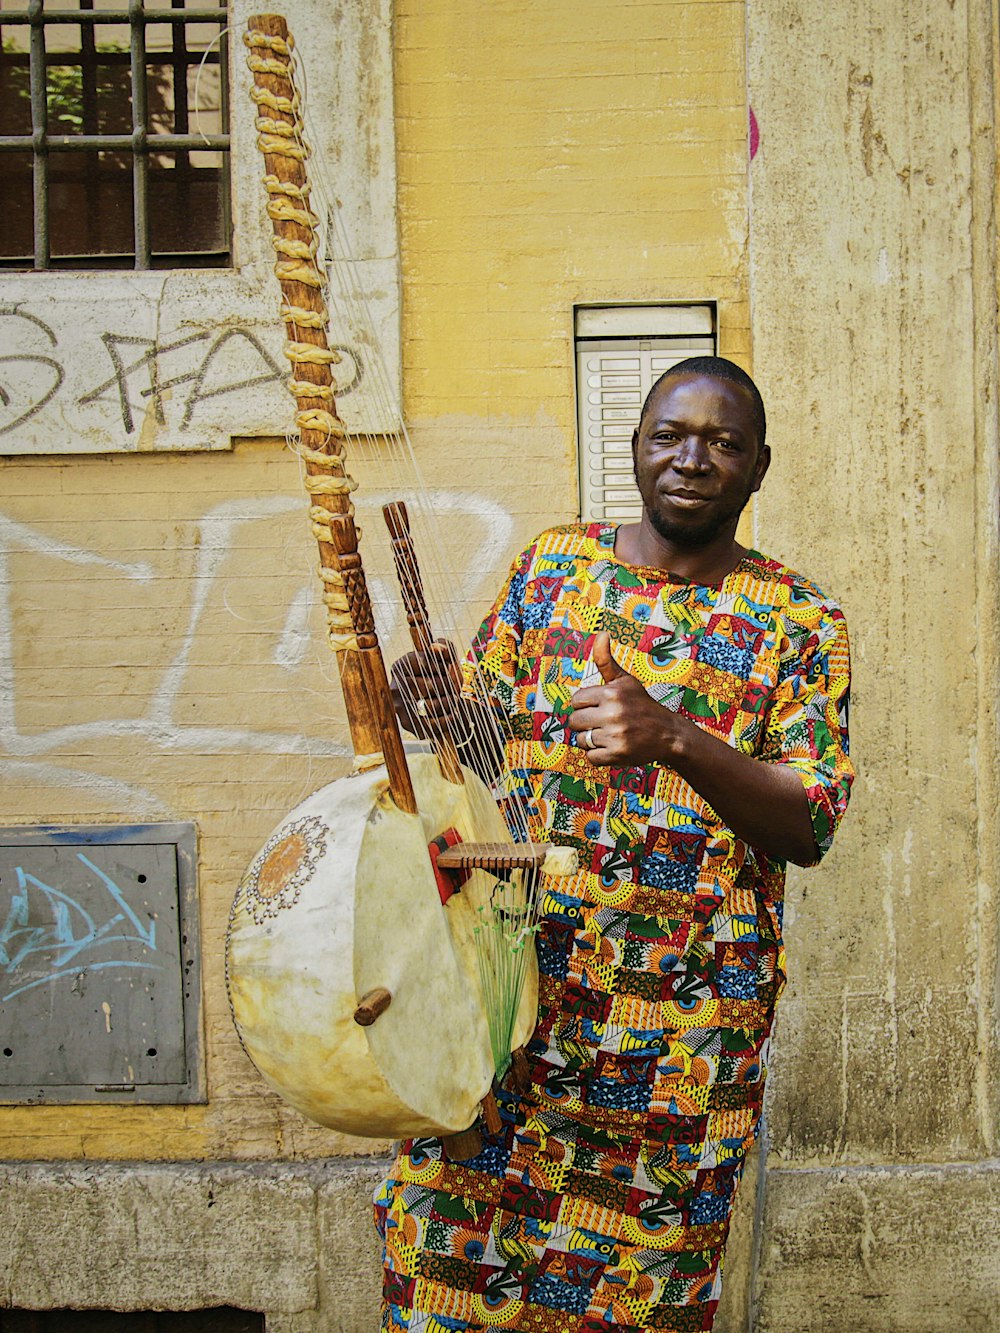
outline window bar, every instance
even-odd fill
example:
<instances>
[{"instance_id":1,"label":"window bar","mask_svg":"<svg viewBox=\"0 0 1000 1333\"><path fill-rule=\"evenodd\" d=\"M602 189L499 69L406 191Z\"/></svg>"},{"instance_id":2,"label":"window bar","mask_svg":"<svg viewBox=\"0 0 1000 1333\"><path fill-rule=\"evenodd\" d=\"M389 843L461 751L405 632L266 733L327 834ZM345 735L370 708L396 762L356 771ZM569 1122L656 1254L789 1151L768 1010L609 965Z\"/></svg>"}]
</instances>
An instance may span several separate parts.
<instances>
[{"instance_id":1,"label":"window bar","mask_svg":"<svg viewBox=\"0 0 1000 1333\"><path fill-rule=\"evenodd\" d=\"M186 43L187 25L174 23L171 27L172 47L172 66L174 113L174 133L189 133L189 112L187 79L189 63L188 59L189 53ZM172 0L173 9L184 9L184 0ZM182 157L187 158L185 153L178 156L178 166Z\"/></svg>"},{"instance_id":2,"label":"window bar","mask_svg":"<svg viewBox=\"0 0 1000 1333\"><path fill-rule=\"evenodd\" d=\"M135 270L148 269L150 264L148 193L147 108L145 33L142 10L142 0L129 0L130 44L133 118L133 199Z\"/></svg>"},{"instance_id":3,"label":"window bar","mask_svg":"<svg viewBox=\"0 0 1000 1333\"><path fill-rule=\"evenodd\" d=\"M47 136L47 147L61 151L132 151L135 139L134 133L115 135L87 135ZM230 137L226 135L164 135L155 137L155 151L185 150L189 151L210 150L226 150L230 145ZM0 150L25 150L32 141L26 136L0 136Z\"/></svg>"},{"instance_id":4,"label":"window bar","mask_svg":"<svg viewBox=\"0 0 1000 1333\"><path fill-rule=\"evenodd\" d=\"M45 39L43 23L43 0L30 0L28 11L30 22L30 50L29 71L32 124L34 236L34 264L36 269L48 269L50 265L50 243L48 217L49 172L47 136L47 100Z\"/></svg>"},{"instance_id":5,"label":"window bar","mask_svg":"<svg viewBox=\"0 0 1000 1333\"><path fill-rule=\"evenodd\" d=\"M97 116L97 58L95 24L82 21L79 26L81 49L81 81L83 124L83 133L96 134L99 130ZM81 10L92 10L94 0L80 0Z\"/></svg>"},{"instance_id":6,"label":"window bar","mask_svg":"<svg viewBox=\"0 0 1000 1333\"><path fill-rule=\"evenodd\" d=\"M187 38L188 29L186 25L172 24L171 29L171 60L174 113L173 132L185 134L190 132L188 87L189 57ZM185 216L190 216L192 183L191 170L191 158L189 152L178 152L175 157L175 168L180 206ZM185 0L172 0L172 8L183 9Z\"/></svg>"},{"instance_id":7,"label":"window bar","mask_svg":"<svg viewBox=\"0 0 1000 1333\"><path fill-rule=\"evenodd\" d=\"M226 24L228 20L228 12L225 7L177 10L169 9L143 9L140 5L139 9L146 23L191 23L200 22ZM47 24L106 24L119 25L126 17L125 11L119 9L95 11L91 10L57 10L45 9L43 21ZM34 3L30 0L27 11L3 10L3 25L9 25L29 22Z\"/></svg>"},{"instance_id":8,"label":"window bar","mask_svg":"<svg viewBox=\"0 0 1000 1333\"><path fill-rule=\"evenodd\" d=\"M231 257L231 262L236 262L233 253L231 179L231 154L225 151L221 156L220 186L222 213L222 239ZM225 129L230 125L229 110L228 29L224 20L217 35L218 49L220 112L220 128Z\"/></svg>"},{"instance_id":9,"label":"window bar","mask_svg":"<svg viewBox=\"0 0 1000 1333\"><path fill-rule=\"evenodd\" d=\"M51 152L85 152L92 161L95 154L124 151L132 154L134 268L143 269L151 266L149 190L150 182L150 143L145 24L149 22L177 23L212 22L220 29L211 45L219 44L218 54L220 111L225 118L229 102L227 29L228 13L226 7L181 8L182 0L167 0L171 8L143 9L143 0L128 0L127 9L94 10L95 0L78 0L80 9L45 9L52 0L27 0L23 8L2 11L2 25L22 25L29 28L29 46L25 61L29 73L31 134L0 135L0 152L32 150L34 268L49 271L52 267L49 209L51 186ZM129 134L100 134L99 76L104 57L98 49L96 24L119 23L125 18L130 24L130 49L120 57L129 63L132 98L132 128ZM192 133L189 122L181 133L174 132L155 136L155 151L187 155L201 149L220 152L221 210L226 249L231 253L232 220L230 134ZM80 134L49 133L49 64L80 64L83 122ZM62 50L51 55L46 51L46 24L74 24L80 33L79 62L69 59ZM186 32L174 47L182 62L181 107L188 93L186 77L193 53L186 44Z\"/></svg>"},{"instance_id":10,"label":"window bar","mask_svg":"<svg viewBox=\"0 0 1000 1333\"><path fill-rule=\"evenodd\" d=\"M93 135L99 133L98 112L98 61L96 37L96 25L83 22L79 26L81 54L82 133ZM85 252L92 253L97 247L97 226L93 210L84 208ZM96 152L88 155L85 169L98 179L100 171L100 156ZM94 0L80 0L81 10L93 11Z\"/></svg>"}]
</instances>

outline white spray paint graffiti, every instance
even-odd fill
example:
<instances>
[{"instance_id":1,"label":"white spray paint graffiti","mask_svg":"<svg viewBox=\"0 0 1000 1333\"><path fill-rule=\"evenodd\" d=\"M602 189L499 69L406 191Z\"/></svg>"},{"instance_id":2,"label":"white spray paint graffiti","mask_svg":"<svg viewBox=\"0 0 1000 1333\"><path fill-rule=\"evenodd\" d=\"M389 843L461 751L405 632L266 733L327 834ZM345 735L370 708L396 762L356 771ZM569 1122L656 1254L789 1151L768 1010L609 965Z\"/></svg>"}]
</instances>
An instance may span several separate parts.
<instances>
[{"instance_id":1,"label":"white spray paint graffiti","mask_svg":"<svg viewBox=\"0 0 1000 1333\"><path fill-rule=\"evenodd\" d=\"M0 775L13 783L65 789L84 789L99 801L102 808L126 811L133 817L166 819L172 816L171 808L157 796L141 786L76 768L28 760L5 759L0 755Z\"/></svg>"},{"instance_id":2,"label":"white spray paint graffiti","mask_svg":"<svg viewBox=\"0 0 1000 1333\"><path fill-rule=\"evenodd\" d=\"M145 585L157 574L151 563L120 561L60 540L0 513L0 742L7 755L0 758L0 770L15 780L49 786L85 788L109 806L116 806L135 814L165 816L171 813L154 792L113 775L44 761L40 757L90 741L111 738L132 738L163 752L301 754L317 757L344 757L345 745L302 733L189 725L178 720L178 701L191 668L192 654L210 595L218 582L223 562L234 546L240 527L286 514L298 516L303 506L300 497L282 496L235 500L215 506L198 521L195 539L197 555L185 628L173 658L165 668L142 717L113 717L25 733L18 729L12 586L9 559L12 549L26 550L73 564L101 566L127 580ZM432 491L428 499L437 514L478 526L480 538L471 563L474 569L487 572L505 563L514 522L503 508L485 497L454 490ZM309 647L308 620L314 597L314 578L294 594L272 658L274 664L291 672L302 664ZM401 624L397 591L388 582L373 578L371 590L389 635ZM395 495L368 492L366 508L375 512Z\"/></svg>"},{"instance_id":3,"label":"white spray paint graffiti","mask_svg":"<svg viewBox=\"0 0 1000 1333\"><path fill-rule=\"evenodd\" d=\"M302 587L291 601L283 630L273 656L274 664L291 670L299 666L305 658L309 643L309 621L313 600L312 590L308 587Z\"/></svg>"}]
</instances>

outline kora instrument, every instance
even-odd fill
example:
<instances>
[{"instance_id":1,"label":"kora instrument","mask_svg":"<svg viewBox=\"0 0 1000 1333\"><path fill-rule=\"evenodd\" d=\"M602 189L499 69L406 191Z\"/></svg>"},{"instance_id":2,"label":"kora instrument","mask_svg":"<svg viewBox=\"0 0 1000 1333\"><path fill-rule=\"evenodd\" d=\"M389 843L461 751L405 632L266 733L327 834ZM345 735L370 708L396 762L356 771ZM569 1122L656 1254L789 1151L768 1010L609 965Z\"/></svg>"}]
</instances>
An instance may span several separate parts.
<instances>
[{"instance_id":1,"label":"kora instrument","mask_svg":"<svg viewBox=\"0 0 1000 1333\"><path fill-rule=\"evenodd\" d=\"M337 413L331 368L339 357L329 346L323 275L317 261L317 218L312 209L291 36L278 15L251 17L246 35L268 199L299 436L331 638L339 668L355 757L355 771L310 796L279 823L243 877L232 907L226 939L227 989L242 1046L267 1082L306 1117L347 1133L380 1137L448 1135L453 1156L471 1156L480 1144L472 1127L482 1109L491 1130L500 1127L490 1089L530 1036L536 1019L537 988L533 933L542 877L573 870L567 850L514 841L488 785L459 759L456 741L446 733L427 751L406 753L396 720L359 549L345 455L346 430ZM413 644L426 650L432 637L404 504L385 509Z\"/></svg>"}]
</instances>

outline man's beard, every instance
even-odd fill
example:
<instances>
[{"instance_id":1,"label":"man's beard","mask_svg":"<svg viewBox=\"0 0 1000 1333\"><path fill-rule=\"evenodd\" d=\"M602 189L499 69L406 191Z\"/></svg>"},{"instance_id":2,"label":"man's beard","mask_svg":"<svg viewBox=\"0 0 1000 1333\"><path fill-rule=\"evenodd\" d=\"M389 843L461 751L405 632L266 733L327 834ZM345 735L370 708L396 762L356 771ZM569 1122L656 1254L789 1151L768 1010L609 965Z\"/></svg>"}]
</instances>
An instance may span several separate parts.
<instances>
[{"instance_id":1,"label":"man's beard","mask_svg":"<svg viewBox=\"0 0 1000 1333\"><path fill-rule=\"evenodd\" d=\"M708 516L701 523L679 522L671 519L644 502L645 512L651 525L662 538L680 549L697 550L709 545L734 521L738 519L754 492L751 485L738 504L731 505L726 511Z\"/></svg>"}]
</instances>

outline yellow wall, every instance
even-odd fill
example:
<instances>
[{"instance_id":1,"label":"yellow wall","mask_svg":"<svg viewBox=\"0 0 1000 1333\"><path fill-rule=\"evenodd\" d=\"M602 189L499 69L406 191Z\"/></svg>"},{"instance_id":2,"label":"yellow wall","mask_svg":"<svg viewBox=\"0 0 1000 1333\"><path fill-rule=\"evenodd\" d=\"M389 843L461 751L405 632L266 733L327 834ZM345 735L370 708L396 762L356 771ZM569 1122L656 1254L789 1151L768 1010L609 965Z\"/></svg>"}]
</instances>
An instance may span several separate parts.
<instances>
[{"instance_id":1,"label":"yellow wall","mask_svg":"<svg viewBox=\"0 0 1000 1333\"><path fill-rule=\"evenodd\" d=\"M746 118L743 3L712 0L616 4L555 0L543 5L451 0L399 0L395 33L399 205L404 277L404 375L406 416L428 481L466 497L470 515L442 535L445 558L467 571L460 597L470 618L483 609L516 547L547 522L571 519L576 508L573 312L574 302L716 300L722 352L748 364ZM20 527L5 530L11 646L9 759L0 822L195 820L199 826L208 1105L183 1108L0 1107L0 1158L152 1158L309 1156L372 1147L313 1128L266 1092L236 1043L225 1000L221 953L228 907L239 875L274 823L306 793L344 771L345 726L315 604L304 646L288 611L302 589L312 587L315 559L300 502L297 464L278 441L256 441L223 455L11 460L0 466L1 510ZM354 470L363 484L377 475L363 459ZM60 741L56 730L72 723L86 728ZM484 522L496 542L482 560Z\"/></svg>"},{"instance_id":2,"label":"yellow wall","mask_svg":"<svg viewBox=\"0 0 1000 1333\"><path fill-rule=\"evenodd\" d=\"M588 301L717 299L722 352L745 360L749 349L745 267L747 122L744 76L742 3L713 2L607 5L602 3L490 4L400 0L396 7L396 99L400 212L404 274L405 400L407 419L419 427L460 423L502 429L506 421L555 428L546 438L547 462L560 465L531 503L541 520L573 510L573 304ZM508 477L511 500L520 510L529 500Z\"/></svg>"}]
</instances>

